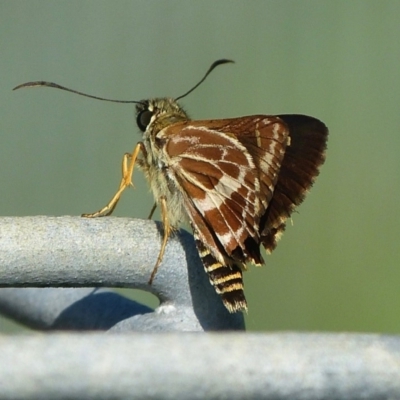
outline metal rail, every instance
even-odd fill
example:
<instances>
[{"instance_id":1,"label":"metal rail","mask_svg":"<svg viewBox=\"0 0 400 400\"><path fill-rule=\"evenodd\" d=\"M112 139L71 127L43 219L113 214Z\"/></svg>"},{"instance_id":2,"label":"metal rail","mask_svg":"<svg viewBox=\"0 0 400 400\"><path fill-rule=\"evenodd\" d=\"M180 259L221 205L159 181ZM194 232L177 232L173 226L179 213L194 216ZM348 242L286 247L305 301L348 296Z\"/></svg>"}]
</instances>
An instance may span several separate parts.
<instances>
[{"instance_id":1,"label":"metal rail","mask_svg":"<svg viewBox=\"0 0 400 400\"><path fill-rule=\"evenodd\" d=\"M12 338L0 337L0 398L18 400L91 399L174 399L254 399L317 400L334 399L400 399L400 338L372 335L322 334L216 334L170 333L152 334L138 333L105 335L98 333L74 334L59 334L20 336Z\"/></svg>"},{"instance_id":2,"label":"metal rail","mask_svg":"<svg viewBox=\"0 0 400 400\"><path fill-rule=\"evenodd\" d=\"M30 326L40 329L64 329L66 324L69 329L93 329L97 327L119 330L191 331L244 329L243 314L230 314L225 308L209 282L200 261L191 235L184 231L179 231L168 243L163 261L152 285L148 282L160 249L160 227L156 222L133 219L117 218L88 219L77 217L15 217L0 219L0 287L9 289L0 289L0 311ZM109 291L94 289L100 287L124 287L147 290L159 298L160 304L154 311ZM19 289L42 287L54 289ZM57 290L71 287L83 289Z\"/></svg>"}]
</instances>

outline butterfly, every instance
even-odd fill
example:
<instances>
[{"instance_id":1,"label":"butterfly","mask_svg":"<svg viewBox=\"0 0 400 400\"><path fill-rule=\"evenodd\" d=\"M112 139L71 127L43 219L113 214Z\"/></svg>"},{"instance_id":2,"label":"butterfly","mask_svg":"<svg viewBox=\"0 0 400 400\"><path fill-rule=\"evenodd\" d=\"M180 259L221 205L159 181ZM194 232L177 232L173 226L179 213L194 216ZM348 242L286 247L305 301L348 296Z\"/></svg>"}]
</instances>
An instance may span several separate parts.
<instances>
[{"instance_id":1,"label":"butterfly","mask_svg":"<svg viewBox=\"0 0 400 400\"><path fill-rule=\"evenodd\" d=\"M132 152L124 155L122 165L122 177L118 190L108 204L97 212L82 216L92 218L110 215L114 210L124 190L132 185L132 176L135 165L143 171L155 199L155 205L160 207L164 229L161 249L149 283L153 281L163 257L168 238L181 224L186 223L191 226L199 255L210 281L230 313L247 310L242 274L249 262L258 266L264 263L260 249L262 245L269 254L274 250L294 209L302 202L318 174L325 157L328 130L324 123L313 117L302 115L253 115L236 118L207 120L192 120L177 101L186 96L201 84L215 67L233 61L222 59L214 62L200 81L185 94L176 98L159 98L137 101L112 100L90 95L50 82L41 81L25 83L14 88L41 86L53 87L101 100L125 103L136 103L136 122L143 136Z\"/></svg>"}]
</instances>

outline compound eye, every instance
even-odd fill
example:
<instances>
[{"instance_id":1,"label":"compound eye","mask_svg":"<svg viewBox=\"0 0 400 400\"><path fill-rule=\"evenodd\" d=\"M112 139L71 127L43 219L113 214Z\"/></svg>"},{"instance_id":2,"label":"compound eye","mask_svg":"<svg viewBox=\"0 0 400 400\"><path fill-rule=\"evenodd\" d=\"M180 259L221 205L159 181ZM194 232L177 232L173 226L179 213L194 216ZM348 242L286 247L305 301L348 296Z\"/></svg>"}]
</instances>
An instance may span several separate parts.
<instances>
[{"instance_id":1,"label":"compound eye","mask_svg":"<svg viewBox=\"0 0 400 400\"><path fill-rule=\"evenodd\" d=\"M150 123L151 119L153 115L153 112L147 109L146 109L142 111L137 115L137 124L139 128L142 132L146 131L147 127Z\"/></svg>"}]
</instances>

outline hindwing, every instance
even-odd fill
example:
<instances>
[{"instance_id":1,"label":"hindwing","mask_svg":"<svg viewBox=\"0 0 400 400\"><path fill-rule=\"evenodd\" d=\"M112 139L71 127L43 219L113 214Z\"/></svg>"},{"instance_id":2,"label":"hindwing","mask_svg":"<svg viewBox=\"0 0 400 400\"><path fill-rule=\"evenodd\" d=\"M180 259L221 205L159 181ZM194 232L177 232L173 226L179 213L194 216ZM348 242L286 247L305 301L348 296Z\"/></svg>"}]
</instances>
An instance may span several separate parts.
<instances>
[{"instance_id":1,"label":"hindwing","mask_svg":"<svg viewBox=\"0 0 400 400\"><path fill-rule=\"evenodd\" d=\"M287 125L289 132L290 145L286 147L284 156L272 197L265 212L260 221L260 239L267 252L272 252L275 247L285 228L286 221L294 210L304 199L319 173L319 168L325 160L325 154L328 132L328 130L324 123L315 118L303 115L279 115L278 117Z\"/></svg>"}]
</instances>

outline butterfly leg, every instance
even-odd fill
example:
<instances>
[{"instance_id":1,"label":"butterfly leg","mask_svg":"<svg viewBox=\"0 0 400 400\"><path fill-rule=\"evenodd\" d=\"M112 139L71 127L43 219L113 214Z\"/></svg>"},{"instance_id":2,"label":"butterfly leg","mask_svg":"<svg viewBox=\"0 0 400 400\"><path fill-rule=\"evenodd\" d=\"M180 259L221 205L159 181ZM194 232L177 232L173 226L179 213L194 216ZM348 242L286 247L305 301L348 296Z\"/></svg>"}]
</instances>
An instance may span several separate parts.
<instances>
[{"instance_id":1,"label":"butterfly leg","mask_svg":"<svg viewBox=\"0 0 400 400\"><path fill-rule=\"evenodd\" d=\"M98 217L109 216L114 210L124 190L128 187L133 185L132 180L132 176L134 168L135 163L140 151L144 151L143 143L139 142L136 146L132 154L128 153L124 154L122 165L122 178L118 190L107 205L98 211L93 213L83 214L82 213L82 217L93 218Z\"/></svg>"},{"instance_id":2,"label":"butterfly leg","mask_svg":"<svg viewBox=\"0 0 400 400\"><path fill-rule=\"evenodd\" d=\"M152 208L148 217L148 219L151 219L157 207L157 206L156 202L155 202Z\"/></svg>"},{"instance_id":3,"label":"butterfly leg","mask_svg":"<svg viewBox=\"0 0 400 400\"><path fill-rule=\"evenodd\" d=\"M165 250L168 239L173 229L172 228L169 222L169 220L167 214L167 207L166 200L164 196L162 196L160 200L162 220L164 229L163 238L160 251L154 268L152 272L148 283L151 285L154 279L164 255Z\"/></svg>"}]
</instances>

